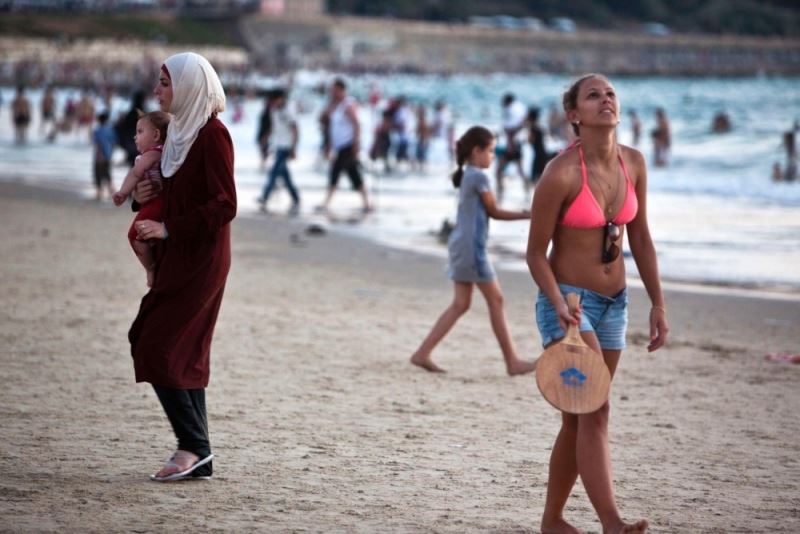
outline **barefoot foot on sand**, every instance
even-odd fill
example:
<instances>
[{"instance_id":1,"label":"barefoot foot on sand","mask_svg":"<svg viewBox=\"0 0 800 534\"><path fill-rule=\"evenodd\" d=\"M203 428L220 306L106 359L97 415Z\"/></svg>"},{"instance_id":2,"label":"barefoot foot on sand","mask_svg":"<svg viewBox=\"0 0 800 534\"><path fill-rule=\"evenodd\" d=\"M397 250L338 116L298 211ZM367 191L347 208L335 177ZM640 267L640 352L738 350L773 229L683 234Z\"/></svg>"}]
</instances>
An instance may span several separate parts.
<instances>
[{"instance_id":1,"label":"barefoot foot on sand","mask_svg":"<svg viewBox=\"0 0 800 534\"><path fill-rule=\"evenodd\" d=\"M562 519L560 519L554 522L541 525L541 534L584 534L584 531L578 529Z\"/></svg>"},{"instance_id":2,"label":"barefoot foot on sand","mask_svg":"<svg viewBox=\"0 0 800 534\"><path fill-rule=\"evenodd\" d=\"M538 360L528 361L517 359L507 363L507 372L509 376L524 375L532 372L535 370Z\"/></svg>"},{"instance_id":3,"label":"barefoot foot on sand","mask_svg":"<svg viewBox=\"0 0 800 534\"><path fill-rule=\"evenodd\" d=\"M649 525L647 520L641 520L634 523L630 524L620 522L620 524L608 529L604 529L604 533L617 534L643 534L647 532Z\"/></svg>"},{"instance_id":4,"label":"barefoot foot on sand","mask_svg":"<svg viewBox=\"0 0 800 534\"><path fill-rule=\"evenodd\" d=\"M200 458L196 455L190 452L182 450L177 450L156 475L156 477L162 478L172 474L182 472L192 467Z\"/></svg>"},{"instance_id":5,"label":"barefoot foot on sand","mask_svg":"<svg viewBox=\"0 0 800 534\"><path fill-rule=\"evenodd\" d=\"M414 365L418 366L430 372L439 373L443 373L447 371L439 367L428 357L423 357L416 354L411 357L410 362Z\"/></svg>"}]
</instances>

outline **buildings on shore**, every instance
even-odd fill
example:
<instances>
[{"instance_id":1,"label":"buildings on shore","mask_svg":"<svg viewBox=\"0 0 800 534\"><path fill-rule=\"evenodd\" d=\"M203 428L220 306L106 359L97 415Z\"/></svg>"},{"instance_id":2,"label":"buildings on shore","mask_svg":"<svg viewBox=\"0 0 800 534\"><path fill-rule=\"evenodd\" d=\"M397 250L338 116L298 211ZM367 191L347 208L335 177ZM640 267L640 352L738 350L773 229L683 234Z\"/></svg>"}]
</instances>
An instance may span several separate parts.
<instances>
[{"instance_id":1,"label":"buildings on shore","mask_svg":"<svg viewBox=\"0 0 800 534\"><path fill-rule=\"evenodd\" d=\"M268 70L295 68L328 68L347 71L442 73L540 72L577 73L592 71L629 75L744 76L759 75L800 75L800 39L671 34L661 35L580 30L572 32L503 28L358 17L306 16L256 14L240 19L240 32L256 61Z\"/></svg>"}]
</instances>

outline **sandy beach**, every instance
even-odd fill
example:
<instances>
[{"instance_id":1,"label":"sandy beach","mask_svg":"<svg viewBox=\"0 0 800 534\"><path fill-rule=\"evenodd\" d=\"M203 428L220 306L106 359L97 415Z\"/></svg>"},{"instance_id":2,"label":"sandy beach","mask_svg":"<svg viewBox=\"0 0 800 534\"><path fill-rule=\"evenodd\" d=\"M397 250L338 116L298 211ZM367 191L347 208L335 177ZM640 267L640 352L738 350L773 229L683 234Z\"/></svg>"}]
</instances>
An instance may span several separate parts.
<instances>
[{"instance_id":1,"label":"sandy beach","mask_svg":"<svg viewBox=\"0 0 800 534\"><path fill-rule=\"evenodd\" d=\"M172 431L149 384L135 384L126 333L146 289L144 274L124 238L132 215L127 209L95 204L70 193L0 182L0 240L3 244L0 364L4 381L0 400L0 531L108 532L112 531L417 532L537 532L546 490L547 463L560 418L539 394L533 377L507 378L481 296L475 295L472 309L434 354L448 374L433 376L410 366L407 359L452 296L441 259L390 249L335 233L307 236L302 222L268 217L239 218L233 224L233 264L212 349L211 383L207 393L215 472L214 480L159 484L147 480L175 446ZM628 345L612 388L611 442L619 504L626 519L649 518L653 532L800 532L800 365L765 362L766 352L800 352L800 302L798 298L667 290L672 336L668 347L652 355L645 352L647 295L633 288ZM541 350L533 312L535 286L527 274L500 272L511 329L520 354L534 358ZM589 532L599 532L600 525L579 482L566 517Z\"/></svg>"}]
</instances>

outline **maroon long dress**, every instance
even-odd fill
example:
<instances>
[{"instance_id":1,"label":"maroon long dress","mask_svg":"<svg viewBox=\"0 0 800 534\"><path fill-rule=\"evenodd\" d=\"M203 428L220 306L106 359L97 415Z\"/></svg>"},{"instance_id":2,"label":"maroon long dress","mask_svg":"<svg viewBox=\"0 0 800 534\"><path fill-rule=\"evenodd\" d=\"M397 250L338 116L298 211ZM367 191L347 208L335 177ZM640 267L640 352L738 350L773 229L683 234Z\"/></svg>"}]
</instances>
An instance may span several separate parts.
<instances>
[{"instance_id":1,"label":"maroon long dress","mask_svg":"<svg viewBox=\"0 0 800 534\"><path fill-rule=\"evenodd\" d=\"M155 243L156 271L153 287L142 299L139 312L129 331L136 381L177 389L197 389L206 387L209 380L210 345L230 265L230 222L236 214L236 194L233 173L233 145L228 131L218 119L212 117L201 129L184 162L174 175L164 180L165 202L164 222L168 232L168 238Z\"/></svg>"}]
</instances>

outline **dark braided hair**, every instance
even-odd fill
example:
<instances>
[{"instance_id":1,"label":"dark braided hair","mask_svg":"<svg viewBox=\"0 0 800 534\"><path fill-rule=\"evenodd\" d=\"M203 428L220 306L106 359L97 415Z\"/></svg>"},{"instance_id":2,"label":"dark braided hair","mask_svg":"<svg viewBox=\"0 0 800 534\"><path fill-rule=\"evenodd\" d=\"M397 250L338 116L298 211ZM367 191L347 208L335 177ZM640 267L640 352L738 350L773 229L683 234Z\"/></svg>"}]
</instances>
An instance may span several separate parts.
<instances>
[{"instance_id":1,"label":"dark braided hair","mask_svg":"<svg viewBox=\"0 0 800 534\"><path fill-rule=\"evenodd\" d=\"M484 148L490 146L494 139L494 134L486 128L481 126L473 126L466 131L456 142L456 161L458 166L456 170L452 175L453 184L455 188L459 188L463 175L463 167L471 155L475 147Z\"/></svg>"}]
</instances>

